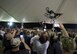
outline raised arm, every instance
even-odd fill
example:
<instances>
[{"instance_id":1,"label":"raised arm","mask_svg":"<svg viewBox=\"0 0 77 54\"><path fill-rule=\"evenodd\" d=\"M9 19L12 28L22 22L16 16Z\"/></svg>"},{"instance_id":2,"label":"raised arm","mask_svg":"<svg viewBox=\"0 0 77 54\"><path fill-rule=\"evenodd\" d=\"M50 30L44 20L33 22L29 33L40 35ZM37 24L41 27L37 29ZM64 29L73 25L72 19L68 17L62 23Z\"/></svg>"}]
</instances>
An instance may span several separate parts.
<instances>
[{"instance_id":1,"label":"raised arm","mask_svg":"<svg viewBox=\"0 0 77 54\"><path fill-rule=\"evenodd\" d=\"M30 47L25 43L24 38L21 38L21 41L24 45L26 50L27 48L30 52L31 51Z\"/></svg>"},{"instance_id":2,"label":"raised arm","mask_svg":"<svg viewBox=\"0 0 77 54\"><path fill-rule=\"evenodd\" d=\"M62 31L66 37L69 37L69 35L63 24L59 23L61 24L59 24L61 29L62 29Z\"/></svg>"},{"instance_id":3,"label":"raised arm","mask_svg":"<svg viewBox=\"0 0 77 54\"><path fill-rule=\"evenodd\" d=\"M13 37L15 37L15 34L17 30L14 29L13 33L12 34Z\"/></svg>"}]
</instances>

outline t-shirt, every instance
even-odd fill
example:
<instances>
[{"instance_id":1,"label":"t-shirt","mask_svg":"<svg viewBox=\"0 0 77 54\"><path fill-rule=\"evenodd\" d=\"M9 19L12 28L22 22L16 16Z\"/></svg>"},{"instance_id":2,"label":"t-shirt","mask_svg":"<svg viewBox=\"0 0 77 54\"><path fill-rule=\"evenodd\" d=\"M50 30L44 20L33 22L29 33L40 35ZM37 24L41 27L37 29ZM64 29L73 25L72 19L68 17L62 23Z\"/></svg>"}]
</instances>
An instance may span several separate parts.
<instances>
[{"instance_id":1,"label":"t-shirt","mask_svg":"<svg viewBox=\"0 0 77 54\"><path fill-rule=\"evenodd\" d=\"M46 42L42 44L41 42L40 44L39 37L37 34L36 36L35 36L32 38L30 43L33 44L33 51L36 52L38 53L36 54L47 54L47 49L49 45L49 41L46 41Z\"/></svg>"},{"instance_id":2,"label":"t-shirt","mask_svg":"<svg viewBox=\"0 0 77 54\"><path fill-rule=\"evenodd\" d=\"M5 47L4 51L9 50L12 48L10 42L10 40L7 40L5 36L4 35L3 44L4 48Z\"/></svg>"},{"instance_id":3,"label":"t-shirt","mask_svg":"<svg viewBox=\"0 0 77 54\"><path fill-rule=\"evenodd\" d=\"M52 53L57 54L62 54L61 45L60 47L60 42L58 41L56 42L54 42L52 48L53 46L54 51L53 49L54 52Z\"/></svg>"},{"instance_id":4,"label":"t-shirt","mask_svg":"<svg viewBox=\"0 0 77 54\"><path fill-rule=\"evenodd\" d=\"M1 30L0 29L0 34L3 38L4 36L5 32Z\"/></svg>"},{"instance_id":5,"label":"t-shirt","mask_svg":"<svg viewBox=\"0 0 77 54\"><path fill-rule=\"evenodd\" d=\"M27 50L21 50L14 52L13 52L9 50L10 51L7 51L3 54L29 54L29 51Z\"/></svg>"}]
</instances>

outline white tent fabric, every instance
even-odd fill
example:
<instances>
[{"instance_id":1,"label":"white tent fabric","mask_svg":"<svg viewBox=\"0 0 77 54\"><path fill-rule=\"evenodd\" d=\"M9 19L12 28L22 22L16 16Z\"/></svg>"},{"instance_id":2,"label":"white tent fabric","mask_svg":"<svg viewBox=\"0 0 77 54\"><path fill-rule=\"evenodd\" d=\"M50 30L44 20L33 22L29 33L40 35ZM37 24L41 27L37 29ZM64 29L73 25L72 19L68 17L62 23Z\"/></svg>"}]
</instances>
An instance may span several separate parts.
<instances>
[{"instance_id":1,"label":"white tent fabric","mask_svg":"<svg viewBox=\"0 0 77 54\"><path fill-rule=\"evenodd\" d=\"M12 17L13 16L8 15L5 11L0 8L0 21L11 22L19 22Z\"/></svg>"},{"instance_id":2,"label":"white tent fabric","mask_svg":"<svg viewBox=\"0 0 77 54\"><path fill-rule=\"evenodd\" d=\"M0 0L0 7L1 7L7 11L8 13L9 14L19 22L23 22L21 21L26 22L38 22L46 20L44 21L49 22L52 20L47 18L44 16L45 11L46 13L45 8L48 7L54 11L56 11L54 12L58 11L58 8L60 9L59 12L63 13L64 14L60 17L58 17L60 18L56 20L56 22L60 23L58 22L63 23L77 23L77 5L76 7L77 3L77 0L65 0L64 4L62 4L60 3L64 0ZM4 20L5 18L4 16L0 21ZM6 17L6 22L7 20L7 19L10 17ZM59 7L60 5L62 7ZM1 12L0 15L2 14Z\"/></svg>"}]
</instances>

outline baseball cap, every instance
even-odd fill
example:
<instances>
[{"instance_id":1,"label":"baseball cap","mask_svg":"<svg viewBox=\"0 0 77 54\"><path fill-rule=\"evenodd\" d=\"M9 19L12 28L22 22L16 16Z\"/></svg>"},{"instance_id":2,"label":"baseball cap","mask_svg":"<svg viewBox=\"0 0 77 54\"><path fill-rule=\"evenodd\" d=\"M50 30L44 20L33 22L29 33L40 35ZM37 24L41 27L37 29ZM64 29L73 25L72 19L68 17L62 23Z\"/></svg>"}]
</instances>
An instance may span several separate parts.
<instances>
[{"instance_id":1,"label":"baseball cap","mask_svg":"<svg viewBox=\"0 0 77 54\"><path fill-rule=\"evenodd\" d=\"M11 45L12 47L16 47L20 45L21 41L20 42L20 38L14 38L12 39L11 40Z\"/></svg>"}]
</instances>

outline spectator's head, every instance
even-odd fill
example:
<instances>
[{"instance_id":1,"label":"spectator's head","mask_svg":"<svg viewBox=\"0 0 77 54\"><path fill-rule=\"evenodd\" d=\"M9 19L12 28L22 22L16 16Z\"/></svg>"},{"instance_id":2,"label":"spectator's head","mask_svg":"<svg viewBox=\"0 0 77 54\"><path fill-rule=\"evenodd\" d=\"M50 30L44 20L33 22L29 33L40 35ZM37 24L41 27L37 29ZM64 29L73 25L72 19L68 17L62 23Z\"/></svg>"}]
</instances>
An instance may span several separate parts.
<instances>
[{"instance_id":1,"label":"spectator's head","mask_svg":"<svg viewBox=\"0 0 77 54\"><path fill-rule=\"evenodd\" d=\"M37 35L38 33L38 31L36 29L34 32L34 35Z\"/></svg>"},{"instance_id":2,"label":"spectator's head","mask_svg":"<svg viewBox=\"0 0 77 54\"><path fill-rule=\"evenodd\" d=\"M45 43L49 38L49 35L47 31L46 31L42 33L39 40L40 40L41 43Z\"/></svg>"},{"instance_id":3,"label":"spectator's head","mask_svg":"<svg viewBox=\"0 0 77 54\"><path fill-rule=\"evenodd\" d=\"M1 29L3 32L5 28L1 28Z\"/></svg>"},{"instance_id":4,"label":"spectator's head","mask_svg":"<svg viewBox=\"0 0 77 54\"><path fill-rule=\"evenodd\" d=\"M6 29L6 33L10 33L11 30L10 29Z\"/></svg>"},{"instance_id":5,"label":"spectator's head","mask_svg":"<svg viewBox=\"0 0 77 54\"><path fill-rule=\"evenodd\" d=\"M25 30L21 28L20 31L21 32L23 32Z\"/></svg>"},{"instance_id":6,"label":"spectator's head","mask_svg":"<svg viewBox=\"0 0 77 54\"><path fill-rule=\"evenodd\" d=\"M6 33L8 34L5 34L5 36L7 40L11 40L13 37L14 36L10 33Z\"/></svg>"},{"instance_id":7,"label":"spectator's head","mask_svg":"<svg viewBox=\"0 0 77 54\"><path fill-rule=\"evenodd\" d=\"M49 36L48 32L46 31L42 33L42 36L45 38Z\"/></svg>"},{"instance_id":8,"label":"spectator's head","mask_svg":"<svg viewBox=\"0 0 77 54\"><path fill-rule=\"evenodd\" d=\"M28 30L23 30L23 34L24 32L26 35L27 31Z\"/></svg>"},{"instance_id":9,"label":"spectator's head","mask_svg":"<svg viewBox=\"0 0 77 54\"><path fill-rule=\"evenodd\" d=\"M34 31L31 31L31 36L34 36Z\"/></svg>"},{"instance_id":10,"label":"spectator's head","mask_svg":"<svg viewBox=\"0 0 77 54\"><path fill-rule=\"evenodd\" d=\"M15 29L11 29L10 33L13 34L14 30L17 30Z\"/></svg>"},{"instance_id":11,"label":"spectator's head","mask_svg":"<svg viewBox=\"0 0 77 54\"><path fill-rule=\"evenodd\" d=\"M30 31L28 31L27 30L26 35L30 35Z\"/></svg>"},{"instance_id":12,"label":"spectator's head","mask_svg":"<svg viewBox=\"0 0 77 54\"><path fill-rule=\"evenodd\" d=\"M40 31L38 31L38 35L41 36L42 32Z\"/></svg>"},{"instance_id":13,"label":"spectator's head","mask_svg":"<svg viewBox=\"0 0 77 54\"><path fill-rule=\"evenodd\" d=\"M19 35L21 33L17 30L15 34L15 36Z\"/></svg>"}]
</instances>

